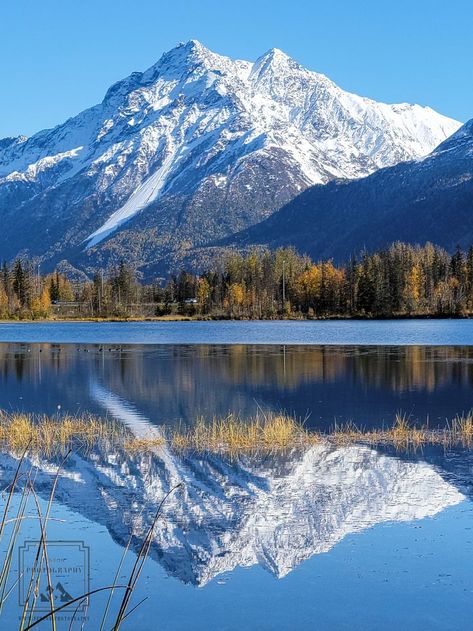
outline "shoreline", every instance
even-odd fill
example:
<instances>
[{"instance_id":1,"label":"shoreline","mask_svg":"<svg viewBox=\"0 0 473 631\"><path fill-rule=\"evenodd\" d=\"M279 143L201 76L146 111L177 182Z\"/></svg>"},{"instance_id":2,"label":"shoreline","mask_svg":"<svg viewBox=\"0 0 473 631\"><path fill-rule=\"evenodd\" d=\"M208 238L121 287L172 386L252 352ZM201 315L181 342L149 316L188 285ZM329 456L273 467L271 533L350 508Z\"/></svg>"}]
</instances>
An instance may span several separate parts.
<instances>
[{"instance_id":1,"label":"shoreline","mask_svg":"<svg viewBox=\"0 0 473 631\"><path fill-rule=\"evenodd\" d=\"M0 319L0 325L9 324L36 324L55 323L59 324L70 323L130 323L189 322L242 322L253 323L290 322L294 323L305 322L332 322L336 321L345 322L359 321L364 322L378 322L412 320L468 320L473 319L473 313L464 315L420 314L391 314L384 316L325 316L315 317L257 318L226 318L207 316L182 316L178 315L149 317L121 317L95 318L91 317L85 318L50 318Z\"/></svg>"}]
</instances>

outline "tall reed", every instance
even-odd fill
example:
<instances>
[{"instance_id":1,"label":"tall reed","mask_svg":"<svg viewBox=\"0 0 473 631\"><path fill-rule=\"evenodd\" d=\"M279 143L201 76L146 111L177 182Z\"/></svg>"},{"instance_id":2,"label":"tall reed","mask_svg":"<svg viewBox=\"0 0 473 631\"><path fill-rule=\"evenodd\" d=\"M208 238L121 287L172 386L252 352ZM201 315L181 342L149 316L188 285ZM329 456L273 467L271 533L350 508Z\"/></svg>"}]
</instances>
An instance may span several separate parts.
<instances>
[{"instance_id":1,"label":"tall reed","mask_svg":"<svg viewBox=\"0 0 473 631\"><path fill-rule=\"evenodd\" d=\"M151 546L154 532L161 514L162 508L169 496L181 487L181 483L176 484L165 494L156 511L151 525L146 534L127 581L125 585L118 584L118 577L124 559L130 548L131 536L123 554L112 585L93 589L59 606L54 604L51 570L48 557L47 528L56 489L60 479L60 474L70 452L66 453L54 476L44 515L32 479L32 466L25 466L30 442L19 457L12 483L5 490L6 498L0 523L0 550L5 549L5 554L0 566L0 628L4 628L1 619L6 601L23 577L19 575L15 580L11 578L13 558L21 531L21 526L27 516L29 500L33 498L40 535L27 585L26 593L17 631L27 631L45 622L49 622L53 631L57 631L56 615L64 609L72 605L77 604L69 626L71 630L79 606L93 596L102 592L109 592L110 596L108 600L102 617L101 629L105 628L106 621L111 607L111 598L117 590L123 590L124 595L118 604L118 610L114 621L108 628L119 631L124 620L129 617L140 603L129 609L131 598L136 588ZM49 611L43 615L34 619L41 578L45 574L47 583L46 588L49 600ZM15 494L19 494L18 505L15 513L11 511ZM11 531L5 545L3 545L7 525L11 525ZM14 445L18 445L17 436ZM13 422L12 426L17 427Z\"/></svg>"},{"instance_id":2,"label":"tall reed","mask_svg":"<svg viewBox=\"0 0 473 631\"><path fill-rule=\"evenodd\" d=\"M63 454L69 449L90 449L98 444L132 453L151 451L161 448L168 448L178 451L203 451L219 453L271 452L303 447L325 442L337 445L346 445L355 443L375 445L390 445L398 449L409 449L430 445L473 447L473 417L471 413L455 417L442 428L431 428L427 423L423 425L412 424L405 415L398 414L392 426L372 429L363 428L350 423L341 426L337 425L330 431L324 432L307 428L306 422L284 414L260 413L247 420L234 415L208 420L199 417L193 425L161 428L161 434L152 433L137 438L117 422L88 416L52 418L0 413L0 447L19 452L26 448L49 455L58 453ZM0 522L0 536L3 527Z\"/></svg>"}]
</instances>

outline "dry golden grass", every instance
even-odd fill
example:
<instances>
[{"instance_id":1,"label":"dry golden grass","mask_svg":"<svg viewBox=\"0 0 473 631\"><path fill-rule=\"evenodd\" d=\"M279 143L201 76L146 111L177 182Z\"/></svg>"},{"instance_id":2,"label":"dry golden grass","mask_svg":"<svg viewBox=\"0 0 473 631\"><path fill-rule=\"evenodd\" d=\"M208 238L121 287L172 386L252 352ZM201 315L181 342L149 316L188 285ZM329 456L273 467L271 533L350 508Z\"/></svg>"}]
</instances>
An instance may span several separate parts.
<instances>
[{"instance_id":1,"label":"dry golden grass","mask_svg":"<svg viewBox=\"0 0 473 631\"><path fill-rule=\"evenodd\" d=\"M35 451L41 451L47 453L63 452L72 447L89 448L99 441L114 443L122 440L126 433L116 422L103 420L88 416L51 418L46 416L33 416L25 414L8 414L0 411L0 445L4 445L13 450L23 450L28 447Z\"/></svg>"},{"instance_id":2,"label":"dry golden grass","mask_svg":"<svg viewBox=\"0 0 473 631\"><path fill-rule=\"evenodd\" d=\"M388 445L393 446L397 449L407 451L420 448L428 445L439 445L445 447L463 446L468 448L473 447L473 416L469 414L456 417L443 429L431 429L428 425L420 426L412 426L404 415L397 415L392 427L364 431L352 425L339 428L327 435L328 440L333 440L338 444L360 443L374 445Z\"/></svg>"},{"instance_id":3,"label":"dry golden grass","mask_svg":"<svg viewBox=\"0 0 473 631\"><path fill-rule=\"evenodd\" d=\"M48 454L65 451L70 448L90 448L99 443L114 448L119 448L133 454L147 452L166 446L178 451L188 451L222 453L276 452L323 443L341 446L356 444L392 446L399 450L413 450L429 445L473 447L473 415L456 416L444 429L430 429L427 425L419 427L411 425L405 416L398 415L392 427L370 430L363 430L350 423L327 433L307 430L303 422L289 416L273 414L263 414L247 420L231 415L225 418L208 421L201 418L192 426L172 428L162 437L155 436L136 438L116 422L98 419L91 416L49 418L45 416L37 417L21 414L9 414L0 412L0 445L18 451L27 448Z\"/></svg>"},{"instance_id":4,"label":"dry golden grass","mask_svg":"<svg viewBox=\"0 0 473 631\"><path fill-rule=\"evenodd\" d=\"M218 452L277 451L323 443L330 443L338 446L356 444L393 446L396 450L411 451L429 445L437 445L445 448L457 446L473 448L473 418L472 414L456 417L443 429L431 429L428 425L420 426L413 426L404 415L398 415L391 427L369 430L365 430L351 424L336 428L328 433L307 430L304 424L288 416L271 414L245 421L232 416L225 419L215 419L208 423L201 419L197 424L186 431L177 430L171 434L169 442L175 449Z\"/></svg>"},{"instance_id":5,"label":"dry golden grass","mask_svg":"<svg viewBox=\"0 0 473 631\"><path fill-rule=\"evenodd\" d=\"M159 438L155 437L147 439L148 438L142 438L128 437L121 441L120 445L126 452L134 454L142 452L146 452L151 451L164 446L168 443L165 438Z\"/></svg>"},{"instance_id":6,"label":"dry golden grass","mask_svg":"<svg viewBox=\"0 0 473 631\"><path fill-rule=\"evenodd\" d=\"M177 429L170 434L169 441L172 447L177 450L186 450L220 452L249 452L261 450L266 451L278 451L310 444L318 440L318 435L309 433L300 422L293 418L282 415L261 415L245 421L231 415L222 419L217 419L207 422L203 419L198 419L195 425L186 429Z\"/></svg>"},{"instance_id":7,"label":"dry golden grass","mask_svg":"<svg viewBox=\"0 0 473 631\"><path fill-rule=\"evenodd\" d=\"M464 415L454 418L452 422L448 429L448 430L454 437L458 437L461 441L462 445L469 447L473 446L473 416L470 414Z\"/></svg>"}]
</instances>

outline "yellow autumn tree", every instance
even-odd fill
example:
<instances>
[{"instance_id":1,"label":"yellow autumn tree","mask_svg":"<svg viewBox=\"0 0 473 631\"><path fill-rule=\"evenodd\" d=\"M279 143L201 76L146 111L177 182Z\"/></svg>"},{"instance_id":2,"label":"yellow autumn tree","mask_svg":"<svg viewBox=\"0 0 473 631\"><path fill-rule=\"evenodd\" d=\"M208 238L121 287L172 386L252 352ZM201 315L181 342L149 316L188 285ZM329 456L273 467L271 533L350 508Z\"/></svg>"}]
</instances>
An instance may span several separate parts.
<instances>
[{"instance_id":1,"label":"yellow autumn tree","mask_svg":"<svg viewBox=\"0 0 473 631\"><path fill-rule=\"evenodd\" d=\"M345 280L345 274L343 269L336 268L331 261L323 264L323 273L325 278L325 282L330 286L337 288L343 284Z\"/></svg>"},{"instance_id":2,"label":"yellow autumn tree","mask_svg":"<svg viewBox=\"0 0 473 631\"><path fill-rule=\"evenodd\" d=\"M296 277L294 285L294 294L299 305L306 311L314 306L320 295L322 276L322 271L320 265L312 265Z\"/></svg>"},{"instance_id":3,"label":"yellow autumn tree","mask_svg":"<svg viewBox=\"0 0 473 631\"><path fill-rule=\"evenodd\" d=\"M321 264L322 271L321 292L321 303L320 307L323 312L328 313L336 312L341 308L342 302L342 297L346 279L344 270L335 267L331 261Z\"/></svg>"},{"instance_id":4,"label":"yellow autumn tree","mask_svg":"<svg viewBox=\"0 0 473 631\"><path fill-rule=\"evenodd\" d=\"M8 309L9 305L8 301L8 297L6 293L4 288L0 285L0 318L7 318L9 314Z\"/></svg>"},{"instance_id":5,"label":"yellow autumn tree","mask_svg":"<svg viewBox=\"0 0 473 631\"><path fill-rule=\"evenodd\" d=\"M232 283L228 289L228 303L232 316L240 315L241 311L241 306L243 305L245 298L245 289L241 283Z\"/></svg>"},{"instance_id":6,"label":"yellow autumn tree","mask_svg":"<svg viewBox=\"0 0 473 631\"><path fill-rule=\"evenodd\" d=\"M41 309L44 313L48 314L51 307L51 301L49 289L45 284L42 289L41 295L40 298L40 307Z\"/></svg>"},{"instance_id":7,"label":"yellow autumn tree","mask_svg":"<svg viewBox=\"0 0 473 631\"><path fill-rule=\"evenodd\" d=\"M66 302L73 301L74 295L71 283L65 275L59 275L59 290L60 300Z\"/></svg>"},{"instance_id":8,"label":"yellow autumn tree","mask_svg":"<svg viewBox=\"0 0 473 631\"><path fill-rule=\"evenodd\" d=\"M51 302L49 288L45 285L44 285L39 296L34 297L31 303L31 313L33 318L44 318L48 317L50 312Z\"/></svg>"},{"instance_id":9,"label":"yellow autumn tree","mask_svg":"<svg viewBox=\"0 0 473 631\"><path fill-rule=\"evenodd\" d=\"M209 306L210 297L211 293L210 284L206 278L200 278L198 282L197 289L197 297L199 309L201 313L204 313Z\"/></svg>"},{"instance_id":10,"label":"yellow autumn tree","mask_svg":"<svg viewBox=\"0 0 473 631\"><path fill-rule=\"evenodd\" d=\"M418 264L414 264L411 268L406 277L406 283L404 292L404 296L408 311L413 312L417 310L421 299L422 287L422 274L420 266Z\"/></svg>"}]
</instances>

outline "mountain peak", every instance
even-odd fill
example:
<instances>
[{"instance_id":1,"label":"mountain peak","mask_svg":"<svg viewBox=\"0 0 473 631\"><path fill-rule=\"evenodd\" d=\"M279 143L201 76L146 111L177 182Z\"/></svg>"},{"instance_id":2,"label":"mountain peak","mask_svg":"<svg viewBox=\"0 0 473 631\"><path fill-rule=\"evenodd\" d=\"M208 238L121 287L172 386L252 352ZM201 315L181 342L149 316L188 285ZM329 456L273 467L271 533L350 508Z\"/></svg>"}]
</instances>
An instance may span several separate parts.
<instances>
[{"instance_id":1,"label":"mountain peak","mask_svg":"<svg viewBox=\"0 0 473 631\"><path fill-rule=\"evenodd\" d=\"M273 47L265 53L262 57L270 58L276 60L292 60L292 58L279 48Z\"/></svg>"},{"instance_id":2,"label":"mountain peak","mask_svg":"<svg viewBox=\"0 0 473 631\"><path fill-rule=\"evenodd\" d=\"M189 68L193 68L197 65L204 65L208 67L218 66L222 58L218 55L206 47L199 41L194 38L186 42L180 42L172 49L164 53L156 63L143 73L141 82L146 83L154 81L158 75L164 72L169 75L169 73L178 75L183 72L187 73Z\"/></svg>"},{"instance_id":3,"label":"mountain peak","mask_svg":"<svg viewBox=\"0 0 473 631\"><path fill-rule=\"evenodd\" d=\"M180 45L193 50L198 49L196 50L203 49L208 50L199 40L195 39L191 39L184 43L181 43Z\"/></svg>"},{"instance_id":4,"label":"mountain peak","mask_svg":"<svg viewBox=\"0 0 473 631\"><path fill-rule=\"evenodd\" d=\"M174 48L169 51L167 55L175 53L179 54L183 53L187 55L212 54L210 50L206 47L199 41L195 39L191 39L186 42L181 42Z\"/></svg>"},{"instance_id":5,"label":"mountain peak","mask_svg":"<svg viewBox=\"0 0 473 631\"><path fill-rule=\"evenodd\" d=\"M272 48L257 59L254 65L253 72L261 74L261 73L271 69L275 71L291 65L298 66L297 62L283 51L277 48Z\"/></svg>"},{"instance_id":6,"label":"mountain peak","mask_svg":"<svg viewBox=\"0 0 473 631\"><path fill-rule=\"evenodd\" d=\"M181 42L162 56L158 63L159 64L164 60L168 61L173 60L178 62L201 61L219 59L221 56L213 52L199 41L200 40L192 39L185 42Z\"/></svg>"}]
</instances>

